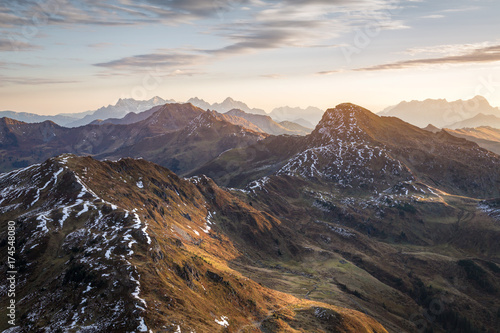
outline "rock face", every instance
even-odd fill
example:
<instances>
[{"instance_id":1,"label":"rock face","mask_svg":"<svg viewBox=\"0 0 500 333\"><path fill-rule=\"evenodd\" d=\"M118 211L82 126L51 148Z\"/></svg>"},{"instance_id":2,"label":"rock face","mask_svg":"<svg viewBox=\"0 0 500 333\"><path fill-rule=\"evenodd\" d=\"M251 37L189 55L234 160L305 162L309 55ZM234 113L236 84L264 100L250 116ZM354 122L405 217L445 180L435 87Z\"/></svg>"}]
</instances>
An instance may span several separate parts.
<instances>
[{"instance_id":1,"label":"rock face","mask_svg":"<svg viewBox=\"0 0 500 333\"><path fill-rule=\"evenodd\" d=\"M273 238L284 244L290 243L279 230L280 221L267 213L254 209L203 176L184 180L168 170L143 160L124 159L117 162L99 162L90 158L63 155L40 164L0 175L1 225L11 220L16 222L18 284L17 307L19 325L10 332L52 331L120 332L183 331L212 332L224 330L235 331L246 328L257 330L274 325L274 312L281 311L289 315L310 313L303 324L351 332L387 332L376 321L362 314L330 305L307 301L263 287L230 268L230 261L241 256L257 243L274 245ZM283 327L294 327L296 323L284 317ZM319 312L336 316L333 323ZM6 307L7 297L2 297L0 304ZM0 329L7 329L6 322L2 321ZM7 242L1 242L0 247L5 248Z\"/></svg>"}]
</instances>

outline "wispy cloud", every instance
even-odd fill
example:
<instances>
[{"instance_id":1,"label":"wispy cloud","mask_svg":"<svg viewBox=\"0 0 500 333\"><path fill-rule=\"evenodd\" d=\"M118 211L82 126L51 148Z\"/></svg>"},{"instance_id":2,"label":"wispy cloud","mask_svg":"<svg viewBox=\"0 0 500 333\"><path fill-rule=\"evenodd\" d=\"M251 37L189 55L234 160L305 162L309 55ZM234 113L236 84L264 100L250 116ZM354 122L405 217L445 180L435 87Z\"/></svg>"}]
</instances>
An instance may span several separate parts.
<instances>
[{"instance_id":1,"label":"wispy cloud","mask_svg":"<svg viewBox=\"0 0 500 333\"><path fill-rule=\"evenodd\" d=\"M28 77L23 77L19 76L17 77L0 75L0 86L4 86L9 84L26 85L35 85L58 84L66 84L77 83L80 81L72 80L66 80L53 78L49 79L48 78Z\"/></svg>"},{"instance_id":2,"label":"wispy cloud","mask_svg":"<svg viewBox=\"0 0 500 333\"><path fill-rule=\"evenodd\" d=\"M429 15L421 17L423 19L438 19L443 18L446 16L439 14L431 14L433 15Z\"/></svg>"},{"instance_id":3,"label":"wispy cloud","mask_svg":"<svg viewBox=\"0 0 500 333\"><path fill-rule=\"evenodd\" d=\"M338 70L331 70L329 71L321 71L316 73L316 75L330 75L341 72Z\"/></svg>"},{"instance_id":4,"label":"wispy cloud","mask_svg":"<svg viewBox=\"0 0 500 333\"><path fill-rule=\"evenodd\" d=\"M196 19L211 17L215 17L219 14L246 3L246 0L221 0L209 1L187 0L146 0L142 1L124 0L110 0L106 1L90 0L83 1L69 0L38 1L22 0L0 1L0 27L13 27L31 23L31 18L35 16L41 18L49 24L65 25L84 24L113 26L118 25L129 25L159 23L168 24L176 24L189 22Z\"/></svg>"},{"instance_id":5,"label":"wispy cloud","mask_svg":"<svg viewBox=\"0 0 500 333\"><path fill-rule=\"evenodd\" d=\"M411 60L397 62L356 69L356 71L373 71L410 68L421 66L434 65L443 65L485 63L490 63L500 61L500 45L496 45L477 49L462 55L458 55L430 58Z\"/></svg>"},{"instance_id":6,"label":"wispy cloud","mask_svg":"<svg viewBox=\"0 0 500 333\"><path fill-rule=\"evenodd\" d=\"M195 68L204 62L206 55L178 51L165 49L166 50L160 50L156 53L137 55L101 63L94 64L94 66L101 67L107 69L107 73L101 73L98 75L103 77L117 75L123 75L153 71L158 75L163 76L193 75L200 72Z\"/></svg>"},{"instance_id":7,"label":"wispy cloud","mask_svg":"<svg viewBox=\"0 0 500 333\"><path fill-rule=\"evenodd\" d=\"M355 1L339 0L284 0L275 2L269 1L261 2L250 18L238 21L238 24L230 23L220 25L211 32L224 38L231 43L221 48L204 51L211 54L226 55L244 53L265 49L288 47L315 47L319 45L325 48L332 39L355 29L363 26L372 21L382 30L408 29L404 22L394 19L389 11L394 10L397 6L392 2L359 0Z\"/></svg>"},{"instance_id":8,"label":"wispy cloud","mask_svg":"<svg viewBox=\"0 0 500 333\"><path fill-rule=\"evenodd\" d=\"M414 56L419 54L436 55L445 55L449 56L462 55L493 46L498 44L494 42L485 41L485 42L474 43L458 44L447 44L424 47L412 48L406 50L403 54L408 54Z\"/></svg>"},{"instance_id":9,"label":"wispy cloud","mask_svg":"<svg viewBox=\"0 0 500 333\"><path fill-rule=\"evenodd\" d=\"M279 1L253 0L220 0L203 2L192 0L174 0L168 1L148 0L139 4L126 0L120 0L120 6L126 6L129 14L137 16L141 23L144 18L152 15L153 19L159 16L179 15L185 19L188 13L191 18L210 17L221 14L220 20L214 22L206 33L227 42L224 46L212 49L198 48L171 50L159 50L153 53L130 56L94 64L107 70L98 74L102 77L131 74L143 72L149 68L158 68L167 73L189 73L180 75L199 72L199 67L205 63L217 61L230 56L280 48L339 47L337 43L333 43L333 39L364 25L368 21L373 21L382 29L406 29L404 22L394 19L388 11L398 9L394 3L380 0L373 1L365 0L350 1L346 0L283 0ZM222 17L224 13L245 8L237 18ZM97 44L92 47L100 47L104 44Z\"/></svg>"},{"instance_id":10,"label":"wispy cloud","mask_svg":"<svg viewBox=\"0 0 500 333\"><path fill-rule=\"evenodd\" d=\"M103 42L99 43L97 43L89 44L88 47L95 48L99 49L109 47L113 45L113 43Z\"/></svg>"},{"instance_id":11,"label":"wispy cloud","mask_svg":"<svg viewBox=\"0 0 500 333\"><path fill-rule=\"evenodd\" d=\"M40 49L42 48L38 46L30 43L29 43L18 40L17 40L13 37L11 38L0 38L0 51L24 51Z\"/></svg>"},{"instance_id":12,"label":"wispy cloud","mask_svg":"<svg viewBox=\"0 0 500 333\"><path fill-rule=\"evenodd\" d=\"M273 79L277 79L282 78L285 76L281 74L263 74L265 75L261 75L261 77Z\"/></svg>"}]
</instances>

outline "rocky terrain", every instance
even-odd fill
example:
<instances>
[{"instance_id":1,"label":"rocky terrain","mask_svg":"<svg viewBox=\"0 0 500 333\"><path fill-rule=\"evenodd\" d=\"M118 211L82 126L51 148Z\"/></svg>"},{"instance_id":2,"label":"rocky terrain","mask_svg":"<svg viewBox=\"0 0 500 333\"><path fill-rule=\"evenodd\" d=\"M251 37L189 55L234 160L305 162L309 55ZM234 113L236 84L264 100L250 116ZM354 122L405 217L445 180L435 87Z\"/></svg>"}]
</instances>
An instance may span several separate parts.
<instances>
[{"instance_id":1,"label":"rocky terrain","mask_svg":"<svg viewBox=\"0 0 500 333\"><path fill-rule=\"evenodd\" d=\"M19 325L8 332L160 332L255 332L300 331L387 332L380 324L364 314L332 305L297 298L259 285L230 266L232 261L242 257L253 262L274 255L261 251L247 252L263 244L280 242L294 251L302 251L285 238L286 229L276 217L256 209L223 190L207 177L181 178L168 170L143 160L124 159L117 162L99 162L92 159L64 155L39 164L5 174L0 176L2 224L15 219L17 226L18 308ZM5 310L7 298L2 296L1 306ZM6 285L2 285L0 293L5 296ZM6 324L3 320L0 329L6 329ZM2 240L1 247L5 248L6 242Z\"/></svg>"},{"instance_id":2,"label":"rocky terrain","mask_svg":"<svg viewBox=\"0 0 500 333\"><path fill-rule=\"evenodd\" d=\"M394 117L381 117L357 105L346 103L326 111L315 129L309 135L271 135L248 128L256 125L213 111L204 111L189 104L168 104L142 121L127 125L104 124L81 128L128 133L130 142L116 147L102 141L102 152L93 158L65 154L0 175L1 225L12 219L17 224L19 281L18 306L21 326L11 332L51 331L86 332L416 332L496 332L500 326L500 156L469 141L431 127L421 129ZM0 135L5 156L20 148L44 141L50 148L70 134L51 122L38 127L5 119ZM7 247L5 227L0 233L0 247ZM4 310L8 298L1 297L0 306ZM5 295L7 285L1 285L0 294ZM60 153L49 149L47 155Z\"/></svg>"}]
</instances>

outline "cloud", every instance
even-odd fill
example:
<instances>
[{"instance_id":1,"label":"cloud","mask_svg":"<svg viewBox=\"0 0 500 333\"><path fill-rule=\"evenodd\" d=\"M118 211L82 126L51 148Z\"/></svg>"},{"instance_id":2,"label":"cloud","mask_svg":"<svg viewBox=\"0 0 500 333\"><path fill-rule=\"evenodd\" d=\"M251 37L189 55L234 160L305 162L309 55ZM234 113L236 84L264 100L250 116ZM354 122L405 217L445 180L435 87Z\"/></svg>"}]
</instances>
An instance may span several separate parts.
<instances>
[{"instance_id":1,"label":"cloud","mask_svg":"<svg viewBox=\"0 0 500 333\"><path fill-rule=\"evenodd\" d=\"M446 16L438 14L432 14L434 15L429 15L421 17L423 19L438 19L443 18Z\"/></svg>"},{"instance_id":2,"label":"cloud","mask_svg":"<svg viewBox=\"0 0 500 333\"><path fill-rule=\"evenodd\" d=\"M97 49L109 47L113 45L113 43L103 42L99 43L89 44L88 47L95 48L99 48Z\"/></svg>"},{"instance_id":3,"label":"cloud","mask_svg":"<svg viewBox=\"0 0 500 333\"><path fill-rule=\"evenodd\" d=\"M185 75L189 76L201 73L194 68L204 62L207 56L205 55L186 52L182 52L166 49L168 50L160 50L156 53L137 55L101 63L94 64L94 66L105 68L108 72L97 74L101 77L139 73L147 71L159 76L176 76Z\"/></svg>"},{"instance_id":4,"label":"cloud","mask_svg":"<svg viewBox=\"0 0 500 333\"><path fill-rule=\"evenodd\" d=\"M206 53L221 55L227 55L252 52L258 50L286 47L307 47L331 42L331 39L349 31L369 20L376 19L381 29L397 29L406 28L403 22L393 19L391 12L399 8L399 2L380 0L212 0L205 1L193 0L107 0L103 1L95 0L78 1L74 0L15 0L0 2L0 25L4 27L17 28L28 25L61 25L65 26L82 25L102 25L106 26L159 24L172 25L190 23L197 20L211 18L219 19L209 33L227 40L227 45L215 50L200 50ZM31 22L37 17L37 23ZM381 15L388 19L380 19ZM98 44L91 47L102 46Z\"/></svg>"},{"instance_id":5,"label":"cloud","mask_svg":"<svg viewBox=\"0 0 500 333\"><path fill-rule=\"evenodd\" d=\"M44 78L28 77L18 77L6 76L0 75L0 86L4 86L8 84L27 85L35 85L58 84L64 84L77 83L80 81L73 80L51 79Z\"/></svg>"},{"instance_id":6,"label":"cloud","mask_svg":"<svg viewBox=\"0 0 500 333\"><path fill-rule=\"evenodd\" d=\"M234 43L218 49L209 50L205 50L206 53L217 55L227 55L251 52L264 49L270 49L282 47L287 47L299 46L300 38L304 35L292 29L261 29L260 28L248 29L245 33L241 34L235 33L226 37L230 40L234 40Z\"/></svg>"},{"instance_id":7,"label":"cloud","mask_svg":"<svg viewBox=\"0 0 500 333\"><path fill-rule=\"evenodd\" d=\"M318 75L329 75L334 74L340 72L339 70L332 70L328 71L322 71L315 73Z\"/></svg>"},{"instance_id":8,"label":"cloud","mask_svg":"<svg viewBox=\"0 0 500 333\"><path fill-rule=\"evenodd\" d=\"M245 4L248 0L217 0L209 1L187 0L145 0L141 1L125 0L109 0L105 1L91 0L82 1L70 0L50 0L44 1L26 0L0 1L0 27L13 27L25 25L49 24L68 25L79 24L106 25L110 26L123 25L150 24L154 23L173 24L185 23L197 19L217 16ZM35 16L38 23L32 22Z\"/></svg>"},{"instance_id":9,"label":"cloud","mask_svg":"<svg viewBox=\"0 0 500 333\"><path fill-rule=\"evenodd\" d=\"M285 76L281 74L263 74L265 75L260 75L260 76L265 78L276 79L282 78Z\"/></svg>"},{"instance_id":10,"label":"cloud","mask_svg":"<svg viewBox=\"0 0 500 333\"><path fill-rule=\"evenodd\" d=\"M211 50L204 50L204 52L223 56L241 53L247 53L259 50L287 47L314 47L318 45L327 46L327 42L341 35L363 26L368 22L375 24L382 30L404 29L409 28L402 21L394 19L394 15L400 9L393 2L358 0L353 1L341 0L283 0L281 1L260 1L254 10L251 18L244 20L239 20L238 24L230 23L220 25L213 29L212 33L224 38L232 43L220 48Z\"/></svg>"},{"instance_id":11,"label":"cloud","mask_svg":"<svg viewBox=\"0 0 500 333\"><path fill-rule=\"evenodd\" d=\"M429 58L412 60L403 61L379 65L364 68L354 69L357 71L373 71L410 68L422 66L433 65L473 64L480 63L488 63L500 61L500 45L491 46L477 49L468 53L460 55L456 55L433 58Z\"/></svg>"},{"instance_id":12,"label":"cloud","mask_svg":"<svg viewBox=\"0 0 500 333\"><path fill-rule=\"evenodd\" d=\"M41 47L25 42L18 40L13 36L10 38L0 38L0 51L6 52L11 51L26 51L30 50L41 49Z\"/></svg>"},{"instance_id":13,"label":"cloud","mask_svg":"<svg viewBox=\"0 0 500 333\"><path fill-rule=\"evenodd\" d=\"M403 54L408 54L414 56L418 54L440 55L443 54L448 56L457 55L461 55L469 53L479 49L481 49L496 45L496 42L485 42L476 43L458 44L448 44L426 47L411 48L406 50Z\"/></svg>"}]
</instances>

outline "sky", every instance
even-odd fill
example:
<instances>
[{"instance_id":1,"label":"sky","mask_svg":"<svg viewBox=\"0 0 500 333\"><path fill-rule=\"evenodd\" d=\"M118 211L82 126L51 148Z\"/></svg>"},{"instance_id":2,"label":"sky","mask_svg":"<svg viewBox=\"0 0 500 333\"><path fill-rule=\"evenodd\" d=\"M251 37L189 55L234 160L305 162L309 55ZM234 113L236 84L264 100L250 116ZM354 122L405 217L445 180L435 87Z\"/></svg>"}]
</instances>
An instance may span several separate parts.
<instances>
[{"instance_id":1,"label":"sky","mask_svg":"<svg viewBox=\"0 0 500 333\"><path fill-rule=\"evenodd\" d=\"M199 97L211 103L220 102L228 96L269 112L276 107L289 106L329 108L344 102L352 102L376 112L405 100L423 100L429 98L468 99L481 94L495 106L500 105L500 0L449 0L437 1L415 0L278 0L274 1L258 0L91 0L83 1L61 0L0 0L0 109L45 114L82 112L115 103L120 98L148 99L155 96L183 102L192 97Z\"/></svg>"}]
</instances>

